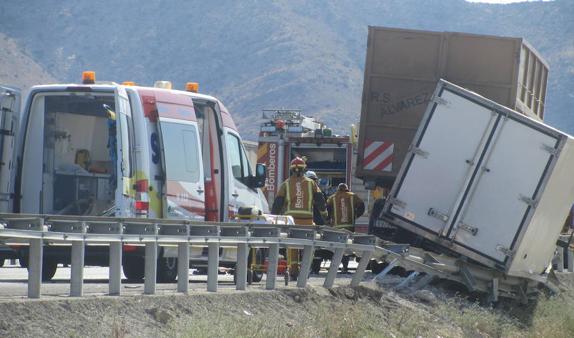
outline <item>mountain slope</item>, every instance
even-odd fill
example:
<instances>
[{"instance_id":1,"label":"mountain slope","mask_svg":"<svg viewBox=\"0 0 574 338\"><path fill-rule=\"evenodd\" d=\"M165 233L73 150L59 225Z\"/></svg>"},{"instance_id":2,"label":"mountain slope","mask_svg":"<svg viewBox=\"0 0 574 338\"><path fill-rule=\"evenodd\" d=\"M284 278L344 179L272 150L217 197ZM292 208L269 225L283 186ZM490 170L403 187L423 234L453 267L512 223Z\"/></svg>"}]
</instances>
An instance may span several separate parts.
<instances>
[{"instance_id":1,"label":"mountain slope","mask_svg":"<svg viewBox=\"0 0 574 338\"><path fill-rule=\"evenodd\" d=\"M551 64L546 119L551 124L574 134L574 119L568 118L569 110L574 102L574 2L566 0L540 3L536 2L502 5L468 3L462 0L432 0L276 1L240 1L222 0L217 2L148 0L60 2L54 0L27 2L1 2L0 7L0 31L13 39L50 73L65 81L77 81L82 70L95 70L99 79L120 81L129 80L148 85L159 79L171 80L180 89L186 81L199 81L200 91L219 96L233 113L241 129L253 138L261 108L301 108L310 115L319 116L338 131L347 132L348 124L358 120L368 24L404 28L457 31L525 37Z\"/></svg>"}]
</instances>

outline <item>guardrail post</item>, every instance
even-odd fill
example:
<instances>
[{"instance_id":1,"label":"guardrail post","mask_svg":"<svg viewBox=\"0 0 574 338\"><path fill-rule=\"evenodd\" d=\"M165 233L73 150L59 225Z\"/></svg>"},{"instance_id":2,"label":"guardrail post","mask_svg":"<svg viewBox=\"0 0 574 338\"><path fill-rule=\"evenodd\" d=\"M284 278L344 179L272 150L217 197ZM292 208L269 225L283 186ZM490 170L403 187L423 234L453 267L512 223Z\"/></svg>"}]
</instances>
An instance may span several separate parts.
<instances>
[{"instance_id":1,"label":"guardrail post","mask_svg":"<svg viewBox=\"0 0 574 338\"><path fill-rule=\"evenodd\" d=\"M352 278L351 283L350 285L354 287L359 285L362 280L367 266L368 266L372 253L371 251L364 251L362 254L360 261L358 265L355 273Z\"/></svg>"},{"instance_id":2,"label":"guardrail post","mask_svg":"<svg viewBox=\"0 0 574 338\"><path fill-rule=\"evenodd\" d=\"M362 280L366 269L369 263L371 257L373 253L373 251L366 251L366 250L362 252L360 261L357 267L355 274L354 274L350 285L353 287L358 286ZM368 245L372 245L374 251L374 246L376 245L376 237L371 235L353 235L353 243L355 244Z\"/></svg>"},{"instance_id":3,"label":"guardrail post","mask_svg":"<svg viewBox=\"0 0 574 338\"><path fill-rule=\"evenodd\" d=\"M563 272L564 270L564 248L560 247L558 247L557 250L558 255L557 258L557 271L559 272Z\"/></svg>"},{"instance_id":4,"label":"guardrail post","mask_svg":"<svg viewBox=\"0 0 574 338\"><path fill-rule=\"evenodd\" d=\"M297 280L297 287L302 288L306 287L308 277L309 275L312 262L314 253L314 247L310 245L305 245L303 251L303 255L300 273Z\"/></svg>"},{"instance_id":5,"label":"guardrail post","mask_svg":"<svg viewBox=\"0 0 574 338\"><path fill-rule=\"evenodd\" d=\"M207 287L207 291L216 292L217 290L218 275L219 261L219 243L213 242L208 244L208 274Z\"/></svg>"},{"instance_id":6,"label":"guardrail post","mask_svg":"<svg viewBox=\"0 0 574 338\"><path fill-rule=\"evenodd\" d=\"M28 262L29 266L28 271L28 298L40 298L41 291L42 277L43 248L43 239L30 239L29 243L30 243L29 255Z\"/></svg>"},{"instance_id":7,"label":"guardrail post","mask_svg":"<svg viewBox=\"0 0 574 338\"><path fill-rule=\"evenodd\" d=\"M329 242L338 243L339 247L335 247L334 253L332 258L330 267L327 275L324 282L323 286L327 288L331 288L337 275L338 268L341 263L342 258L345 251L345 247L339 246L343 243L347 243L349 237L349 233L336 230L328 230L326 229L322 231L322 240Z\"/></svg>"},{"instance_id":8,"label":"guardrail post","mask_svg":"<svg viewBox=\"0 0 574 338\"><path fill-rule=\"evenodd\" d=\"M70 296L75 297L81 297L83 293L84 266L85 248L85 237L83 237L81 241L72 241L71 264L71 275ZM84 221L79 224L68 224L68 226L64 228L67 232L78 232L84 235L87 231L87 225ZM55 224L51 225L54 229Z\"/></svg>"},{"instance_id":9,"label":"guardrail post","mask_svg":"<svg viewBox=\"0 0 574 338\"><path fill-rule=\"evenodd\" d=\"M574 254L571 248L569 247L565 249L567 253L567 271L570 272L574 272L574 263L573 258L574 260Z\"/></svg>"},{"instance_id":10,"label":"guardrail post","mask_svg":"<svg viewBox=\"0 0 574 338\"><path fill-rule=\"evenodd\" d=\"M85 243L82 239L82 241L75 241L72 243L71 264L71 277L70 296L75 297L81 297L83 294L84 261L85 249Z\"/></svg>"},{"instance_id":11,"label":"guardrail post","mask_svg":"<svg viewBox=\"0 0 574 338\"><path fill-rule=\"evenodd\" d=\"M235 272L236 282L236 290L246 290L247 278L248 252L248 247L247 243L238 243L237 248L237 259Z\"/></svg>"},{"instance_id":12,"label":"guardrail post","mask_svg":"<svg viewBox=\"0 0 574 338\"><path fill-rule=\"evenodd\" d=\"M157 268L158 246L157 242L149 242L145 244L145 267L144 294L155 294L156 288Z\"/></svg>"},{"instance_id":13,"label":"guardrail post","mask_svg":"<svg viewBox=\"0 0 574 338\"><path fill-rule=\"evenodd\" d=\"M324 282L324 287L326 288L330 288L333 286L338 270L340 264L345 250L344 248L339 248L335 249L329 270Z\"/></svg>"},{"instance_id":14,"label":"guardrail post","mask_svg":"<svg viewBox=\"0 0 574 338\"><path fill-rule=\"evenodd\" d=\"M109 250L110 250L109 273L109 295L121 295L121 278L122 274L121 270L122 260L122 242L111 242Z\"/></svg>"},{"instance_id":15,"label":"guardrail post","mask_svg":"<svg viewBox=\"0 0 574 338\"><path fill-rule=\"evenodd\" d=\"M189 289L189 242L183 243L178 243L178 281L177 292L188 293Z\"/></svg>"},{"instance_id":16,"label":"guardrail post","mask_svg":"<svg viewBox=\"0 0 574 338\"><path fill-rule=\"evenodd\" d=\"M279 252L279 244L270 244L269 247L269 260L268 258L269 263L267 268L266 287L267 290L273 290L275 287L277 272Z\"/></svg>"}]
</instances>

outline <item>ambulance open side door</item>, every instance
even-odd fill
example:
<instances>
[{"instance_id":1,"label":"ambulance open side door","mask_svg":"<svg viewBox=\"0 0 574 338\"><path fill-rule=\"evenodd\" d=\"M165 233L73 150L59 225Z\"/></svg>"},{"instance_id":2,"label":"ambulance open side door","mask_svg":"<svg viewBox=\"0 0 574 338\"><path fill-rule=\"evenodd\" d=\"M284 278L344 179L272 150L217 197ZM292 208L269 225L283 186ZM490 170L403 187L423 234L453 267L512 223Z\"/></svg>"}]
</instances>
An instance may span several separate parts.
<instances>
[{"instance_id":1,"label":"ambulance open side door","mask_svg":"<svg viewBox=\"0 0 574 338\"><path fill-rule=\"evenodd\" d=\"M162 203L164 204L163 213L168 218L181 218L204 221L205 217L205 199L204 174L197 119L191 98L182 95L163 93L159 96L156 92L156 105L159 117L159 129L161 148L161 158L164 182Z\"/></svg>"},{"instance_id":2,"label":"ambulance open side door","mask_svg":"<svg viewBox=\"0 0 574 338\"><path fill-rule=\"evenodd\" d=\"M15 180L16 168L16 139L18 128L19 116L21 101L21 95L18 89L5 86L0 86L0 212L12 212L14 193L14 188L13 183Z\"/></svg>"},{"instance_id":3,"label":"ambulance open side door","mask_svg":"<svg viewBox=\"0 0 574 338\"><path fill-rule=\"evenodd\" d=\"M133 192L131 179L134 175L135 169L135 161L133 148L135 144L134 137L134 130L129 99L126 90L122 85L115 88L115 100L116 140L117 148L115 163L115 169L117 182L115 195L116 207L116 216L135 217L134 209L135 193Z\"/></svg>"}]
</instances>

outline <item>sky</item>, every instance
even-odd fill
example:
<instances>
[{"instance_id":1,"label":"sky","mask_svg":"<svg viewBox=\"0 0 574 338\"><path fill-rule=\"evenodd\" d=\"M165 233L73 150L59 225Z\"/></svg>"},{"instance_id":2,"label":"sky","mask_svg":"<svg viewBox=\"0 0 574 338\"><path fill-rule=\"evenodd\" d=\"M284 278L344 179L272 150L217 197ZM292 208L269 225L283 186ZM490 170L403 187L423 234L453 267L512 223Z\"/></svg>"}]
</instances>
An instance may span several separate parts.
<instances>
[{"instance_id":1,"label":"sky","mask_svg":"<svg viewBox=\"0 0 574 338\"><path fill-rule=\"evenodd\" d=\"M491 3L496 3L500 4L513 3L519 2L536 1L550 1L548 0L465 0L468 2L472 2Z\"/></svg>"}]
</instances>

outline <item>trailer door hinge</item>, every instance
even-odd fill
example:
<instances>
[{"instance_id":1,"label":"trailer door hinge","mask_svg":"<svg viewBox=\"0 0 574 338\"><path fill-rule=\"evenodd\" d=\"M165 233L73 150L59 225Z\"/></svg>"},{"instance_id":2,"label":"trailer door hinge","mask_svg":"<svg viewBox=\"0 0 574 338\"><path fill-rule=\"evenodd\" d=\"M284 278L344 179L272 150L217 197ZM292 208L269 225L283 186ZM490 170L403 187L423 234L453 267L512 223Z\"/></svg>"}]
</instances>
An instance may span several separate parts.
<instances>
[{"instance_id":1,"label":"trailer door hinge","mask_svg":"<svg viewBox=\"0 0 574 338\"><path fill-rule=\"evenodd\" d=\"M438 219L446 223L449 219L449 216L445 214L440 212L433 208L430 208L427 213L430 216Z\"/></svg>"},{"instance_id":2,"label":"trailer door hinge","mask_svg":"<svg viewBox=\"0 0 574 338\"><path fill-rule=\"evenodd\" d=\"M4 129L0 129L0 135L8 136L12 136L14 135L12 131L13 130Z\"/></svg>"},{"instance_id":3,"label":"trailer door hinge","mask_svg":"<svg viewBox=\"0 0 574 338\"><path fill-rule=\"evenodd\" d=\"M440 105L449 106L450 104L451 103L447 100L441 97L435 96L433 100L436 104Z\"/></svg>"},{"instance_id":4,"label":"trailer door hinge","mask_svg":"<svg viewBox=\"0 0 574 338\"><path fill-rule=\"evenodd\" d=\"M412 146L411 144L409 151L424 158L426 158L428 157L429 153L415 146Z\"/></svg>"},{"instance_id":5,"label":"trailer door hinge","mask_svg":"<svg viewBox=\"0 0 574 338\"><path fill-rule=\"evenodd\" d=\"M546 151L552 155L557 155L559 150L551 146L544 144L542 144L542 149Z\"/></svg>"},{"instance_id":6,"label":"trailer door hinge","mask_svg":"<svg viewBox=\"0 0 574 338\"><path fill-rule=\"evenodd\" d=\"M400 200L393 197L389 197L388 200L389 203L403 209L406 207L406 203Z\"/></svg>"},{"instance_id":7,"label":"trailer door hinge","mask_svg":"<svg viewBox=\"0 0 574 338\"><path fill-rule=\"evenodd\" d=\"M514 255L514 251L501 245L497 245L495 249L502 253L506 256L508 257L512 257Z\"/></svg>"},{"instance_id":8,"label":"trailer door hinge","mask_svg":"<svg viewBox=\"0 0 574 338\"><path fill-rule=\"evenodd\" d=\"M469 232L474 236L476 236L478 232L478 228L464 223L462 222L461 221L458 225L459 229L464 230Z\"/></svg>"},{"instance_id":9,"label":"trailer door hinge","mask_svg":"<svg viewBox=\"0 0 574 338\"><path fill-rule=\"evenodd\" d=\"M520 200L528 205L533 208L536 208L537 204L537 202L536 200L529 197L525 196L521 194L519 198Z\"/></svg>"}]
</instances>

